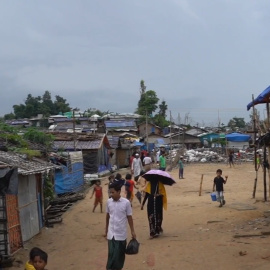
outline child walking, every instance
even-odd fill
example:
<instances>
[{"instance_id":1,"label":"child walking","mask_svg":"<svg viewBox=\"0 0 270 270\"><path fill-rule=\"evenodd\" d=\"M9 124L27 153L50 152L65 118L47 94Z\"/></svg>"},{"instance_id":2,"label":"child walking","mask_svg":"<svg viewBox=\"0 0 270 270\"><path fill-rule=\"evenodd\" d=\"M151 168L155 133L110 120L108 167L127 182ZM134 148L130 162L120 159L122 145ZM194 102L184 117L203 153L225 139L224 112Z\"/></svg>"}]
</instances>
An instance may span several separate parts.
<instances>
[{"instance_id":1,"label":"child walking","mask_svg":"<svg viewBox=\"0 0 270 270\"><path fill-rule=\"evenodd\" d=\"M226 184L228 177L229 176L225 176L225 181L224 178L220 175L222 175L222 171L223 170L219 169L216 171L216 175L217 175L214 179L213 188L213 192L214 192L216 187L216 193L217 201L220 202L219 208L220 207L222 207L227 202L224 199L224 191L223 184Z\"/></svg>"},{"instance_id":2,"label":"child walking","mask_svg":"<svg viewBox=\"0 0 270 270\"><path fill-rule=\"evenodd\" d=\"M126 194L126 200L127 198L130 202L132 207L132 203L134 196L134 190L133 192L135 184L135 183L132 179L132 175L128 173L125 178L126 180L125 184Z\"/></svg>"},{"instance_id":3,"label":"child walking","mask_svg":"<svg viewBox=\"0 0 270 270\"><path fill-rule=\"evenodd\" d=\"M90 198L91 200L95 192L95 198L94 207L92 212L94 212L98 204L100 204L100 210L102 214L102 204L103 198L102 187L99 185L101 184L100 180L97 180L91 196Z\"/></svg>"},{"instance_id":4,"label":"child walking","mask_svg":"<svg viewBox=\"0 0 270 270\"><path fill-rule=\"evenodd\" d=\"M108 185L108 198L111 198L110 193L109 187L111 183L112 184L113 183L115 178L114 174L111 174L108 178L109 182L104 185Z\"/></svg>"}]
</instances>

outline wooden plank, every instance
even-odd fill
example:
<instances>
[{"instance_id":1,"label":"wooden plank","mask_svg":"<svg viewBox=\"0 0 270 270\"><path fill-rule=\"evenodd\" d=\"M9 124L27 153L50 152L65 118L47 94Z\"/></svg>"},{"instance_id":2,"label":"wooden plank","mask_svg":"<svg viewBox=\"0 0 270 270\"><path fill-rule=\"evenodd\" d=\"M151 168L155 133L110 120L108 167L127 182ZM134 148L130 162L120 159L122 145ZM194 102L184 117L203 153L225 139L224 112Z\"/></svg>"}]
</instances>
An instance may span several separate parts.
<instances>
[{"instance_id":1,"label":"wooden plank","mask_svg":"<svg viewBox=\"0 0 270 270\"><path fill-rule=\"evenodd\" d=\"M235 235L232 237L237 238L241 238L244 237L242 238L247 237L260 237L263 235L261 234L244 234L246 235L238 234L240 235Z\"/></svg>"},{"instance_id":2,"label":"wooden plank","mask_svg":"<svg viewBox=\"0 0 270 270\"><path fill-rule=\"evenodd\" d=\"M202 190L203 176L204 176L202 173L201 177L200 186L199 192L199 196L201 196Z\"/></svg>"}]
</instances>

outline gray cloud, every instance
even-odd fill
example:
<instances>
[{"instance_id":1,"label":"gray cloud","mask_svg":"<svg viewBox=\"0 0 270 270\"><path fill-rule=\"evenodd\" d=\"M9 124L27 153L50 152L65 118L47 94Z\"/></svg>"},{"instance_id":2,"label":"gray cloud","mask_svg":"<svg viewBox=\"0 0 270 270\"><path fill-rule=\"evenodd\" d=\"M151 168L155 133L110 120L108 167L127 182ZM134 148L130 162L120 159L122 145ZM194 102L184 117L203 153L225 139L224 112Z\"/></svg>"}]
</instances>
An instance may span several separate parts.
<instances>
[{"instance_id":1,"label":"gray cloud","mask_svg":"<svg viewBox=\"0 0 270 270\"><path fill-rule=\"evenodd\" d=\"M119 112L134 112L139 96L139 81L144 78L148 89L154 89L161 100L166 100L174 118L179 114L183 116L189 114L194 123L217 123L219 118L226 123L234 116L249 118L245 107L251 100L252 92L256 96L269 85L269 17L267 12L270 7L269 1L232 1L168 0L128 1L124 0L106 1L87 0L77 1L66 0L58 1L49 0L40 2L32 1L5 1L1 3L0 18L0 32L1 36L0 53L0 81L1 97L0 116L12 110L12 105L22 103L29 92L34 96L42 95L48 89L53 95L61 95L73 106L85 109L92 107ZM258 109L263 110L263 104Z\"/></svg>"}]
</instances>

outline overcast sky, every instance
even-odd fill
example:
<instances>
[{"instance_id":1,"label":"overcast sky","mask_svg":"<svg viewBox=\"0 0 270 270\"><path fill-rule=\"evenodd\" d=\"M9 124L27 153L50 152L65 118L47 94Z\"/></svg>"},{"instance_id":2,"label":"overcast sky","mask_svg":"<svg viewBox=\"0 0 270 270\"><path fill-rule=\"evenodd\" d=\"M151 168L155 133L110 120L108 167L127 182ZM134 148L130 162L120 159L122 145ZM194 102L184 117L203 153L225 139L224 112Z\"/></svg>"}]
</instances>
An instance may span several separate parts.
<instances>
[{"instance_id":1,"label":"overcast sky","mask_svg":"<svg viewBox=\"0 0 270 270\"><path fill-rule=\"evenodd\" d=\"M23 103L30 92L35 97L44 94L45 90L50 90L53 101L56 94L65 97L70 105L81 109L96 108L103 111L120 112L134 112L138 103L140 79L144 80L148 90L155 90L159 98L166 101L175 121L180 113L181 123L187 115L192 124L208 125L220 122L226 124L233 116L250 118L245 106L251 101L253 93L257 97L270 83L270 31L270 0L100 0L48 0L44 1L24 0L7 0L0 3L0 89L1 93L0 106L0 116L13 111L12 105ZM265 105L258 105L262 116L264 112Z\"/></svg>"}]
</instances>

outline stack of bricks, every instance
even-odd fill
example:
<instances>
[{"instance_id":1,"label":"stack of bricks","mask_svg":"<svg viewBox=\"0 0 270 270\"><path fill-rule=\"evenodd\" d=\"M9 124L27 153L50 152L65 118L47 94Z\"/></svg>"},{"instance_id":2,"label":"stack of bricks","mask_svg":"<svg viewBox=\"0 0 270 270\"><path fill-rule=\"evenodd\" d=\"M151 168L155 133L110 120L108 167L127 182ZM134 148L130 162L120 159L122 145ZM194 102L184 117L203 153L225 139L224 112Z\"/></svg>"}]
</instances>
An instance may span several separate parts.
<instances>
[{"instance_id":1,"label":"stack of bricks","mask_svg":"<svg viewBox=\"0 0 270 270\"><path fill-rule=\"evenodd\" d=\"M12 195L6 194L6 204L7 212L8 230L8 234L10 250L10 254L12 254L23 246L22 239L20 221L19 217L18 204L18 200L16 195Z\"/></svg>"}]
</instances>

